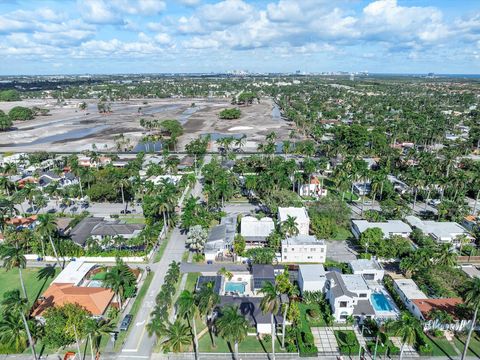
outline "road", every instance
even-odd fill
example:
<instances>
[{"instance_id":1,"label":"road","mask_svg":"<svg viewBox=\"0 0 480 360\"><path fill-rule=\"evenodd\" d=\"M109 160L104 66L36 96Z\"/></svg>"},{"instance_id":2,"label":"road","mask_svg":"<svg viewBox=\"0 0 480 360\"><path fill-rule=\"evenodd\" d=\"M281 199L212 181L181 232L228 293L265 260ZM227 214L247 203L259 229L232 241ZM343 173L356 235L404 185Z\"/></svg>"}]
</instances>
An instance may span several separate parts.
<instances>
[{"instance_id":1,"label":"road","mask_svg":"<svg viewBox=\"0 0 480 360\"><path fill-rule=\"evenodd\" d=\"M173 230L161 260L157 263L149 264L154 274L151 284L133 324L129 334L125 341L121 352L118 356L119 359L133 359L150 358L155 342L155 337L148 337L145 326L149 321L151 312L155 305L155 298L164 282L164 279L168 269L169 264L173 261L181 262L185 248L186 234L182 234L178 225ZM202 187L199 178L192 191L192 195L200 197L202 192Z\"/></svg>"},{"instance_id":2,"label":"road","mask_svg":"<svg viewBox=\"0 0 480 360\"><path fill-rule=\"evenodd\" d=\"M90 202L88 207L80 207L80 205L75 205L65 208L60 208L60 201L56 200L49 200L47 206L41 209L40 209L38 213L55 212L55 213L62 212L72 214L79 214L83 211L87 211L94 216L104 217L115 214L120 214L126 207L121 203L102 203ZM21 204L21 206L17 204L16 208L21 212L30 210L30 205L26 201ZM133 207L129 205L127 209L132 211L135 214L139 214L143 213L142 207L137 205ZM34 214L37 212L28 211Z\"/></svg>"}]
</instances>

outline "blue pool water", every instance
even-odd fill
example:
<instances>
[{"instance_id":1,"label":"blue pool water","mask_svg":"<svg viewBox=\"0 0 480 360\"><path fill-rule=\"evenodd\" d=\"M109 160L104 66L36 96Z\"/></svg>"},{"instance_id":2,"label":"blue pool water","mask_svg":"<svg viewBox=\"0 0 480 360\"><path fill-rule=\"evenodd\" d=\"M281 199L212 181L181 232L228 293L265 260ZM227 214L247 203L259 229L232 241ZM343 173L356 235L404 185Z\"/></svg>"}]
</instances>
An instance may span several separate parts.
<instances>
[{"instance_id":1,"label":"blue pool water","mask_svg":"<svg viewBox=\"0 0 480 360\"><path fill-rule=\"evenodd\" d=\"M233 282L226 282L225 285L225 292L235 292L243 294L245 291L245 287L246 287L245 283Z\"/></svg>"},{"instance_id":2,"label":"blue pool water","mask_svg":"<svg viewBox=\"0 0 480 360\"><path fill-rule=\"evenodd\" d=\"M393 311L393 309L389 301L383 293L375 293L371 295L371 302L376 312L377 311L382 311L386 312L389 311Z\"/></svg>"}]
</instances>

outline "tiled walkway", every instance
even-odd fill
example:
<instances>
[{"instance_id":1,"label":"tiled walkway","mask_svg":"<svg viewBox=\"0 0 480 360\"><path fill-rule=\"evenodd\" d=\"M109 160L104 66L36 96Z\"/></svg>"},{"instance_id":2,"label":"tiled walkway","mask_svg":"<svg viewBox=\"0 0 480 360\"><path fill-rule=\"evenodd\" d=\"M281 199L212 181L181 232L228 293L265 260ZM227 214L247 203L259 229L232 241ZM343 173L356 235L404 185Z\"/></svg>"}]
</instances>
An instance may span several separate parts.
<instances>
[{"instance_id":1,"label":"tiled walkway","mask_svg":"<svg viewBox=\"0 0 480 360\"><path fill-rule=\"evenodd\" d=\"M334 333L334 329L330 327L315 327L317 328L312 327L311 329L314 337L314 342L318 350L319 355L326 354L339 354L339 350L336 339Z\"/></svg>"}]
</instances>

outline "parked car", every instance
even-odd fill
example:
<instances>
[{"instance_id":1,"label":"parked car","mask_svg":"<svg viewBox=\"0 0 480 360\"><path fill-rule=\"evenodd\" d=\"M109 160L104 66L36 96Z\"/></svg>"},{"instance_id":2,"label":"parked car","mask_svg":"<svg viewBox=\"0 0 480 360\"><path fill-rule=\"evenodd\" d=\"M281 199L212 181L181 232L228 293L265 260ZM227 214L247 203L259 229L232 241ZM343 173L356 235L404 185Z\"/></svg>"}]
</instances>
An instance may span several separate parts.
<instances>
[{"instance_id":1,"label":"parked car","mask_svg":"<svg viewBox=\"0 0 480 360\"><path fill-rule=\"evenodd\" d=\"M121 210L121 212L119 213L124 214L130 214L133 212L130 210Z\"/></svg>"},{"instance_id":2,"label":"parked car","mask_svg":"<svg viewBox=\"0 0 480 360\"><path fill-rule=\"evenodd\" d=\"M130 314L127 314L122 321L119 328L120 331L127 331L133 318L134 317Z\"/></svg>"},{"instance_id":3,"label":"parked car","mask_svg":"<svg viewBox=\"0 0 480 360\"><path fill-rule=\"evenodd\" d=\"M434 207L438 207L440 205L441 201L438 199L432 199L427 203L431 206Z\"/></svg>"}]
</instances>

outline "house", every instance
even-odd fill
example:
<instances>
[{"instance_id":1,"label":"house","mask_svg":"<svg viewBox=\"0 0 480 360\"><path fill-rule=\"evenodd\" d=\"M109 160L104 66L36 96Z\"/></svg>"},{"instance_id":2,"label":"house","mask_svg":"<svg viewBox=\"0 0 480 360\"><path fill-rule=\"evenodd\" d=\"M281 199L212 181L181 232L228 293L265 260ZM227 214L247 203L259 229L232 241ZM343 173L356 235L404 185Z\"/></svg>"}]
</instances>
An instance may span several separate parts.
<instances>
[{"instance_id":1,"label":"house","mask_svg":"<svg viewBox=\"0 0 480 360\"><path fill-rule=\"evenodd\" d=\"M412 299L412 314L418 319L422 321L424 331L436 329L455 331L455 332L464 331L470 328L472 323L470 319L460 319L457 314L457 307L463 303L462 299L458 298L440 298L436 299ZM435 311L449 315L451 319L439 317L439 318L434 316Z\"/></svg>"},{"instance_id":2,"label":"house","mask_svg":"<svg viewBox=\"0 0 480 360\"><path fill-rule=\"evenodd\" d=\"M54 306L62 306L68 303L77 304L89 311L93 317L97 318L105 316L108 308L112 303L114 299L114 292L110 289L101 286L98 280L91 279L91 276L97 272L100 267L93 263L86 263L82 261L71 261L52 282L33 307L32 315L38 320L43 321L43 315L46 310Z\"/></svg>"},{"instance_id":3,"label":"house","mask_svg":"<svg viewBox=\"0 0 480 360\"><path fill-rule=\"evenodd\" d=\"M282 223L287 220L288 216L295 217L295 222L299 231L299 235L309 235L310 219L307 211L305 207L278 207L278 218L281 224Z\"/></svg>"},{"instance_id":4,"label":"house","mask_svg":"<svg viewBox=\"0 0 480 360\"><path fill-rule=\"evenodd\" d=\"M194 157L189 156L185 156L185 157L181 159L177 167L177 169L181 171L186 169L191 168L195 165L195 161Z\"/></svg>"},{"instance_id":5,"label":"house","mask_svg":"<svg viewBox=\"0 0 480 360\"><path fill-rule=\"evenodd\" d=\"M353 184L353 191L360 196L368 195L371 191L371 183L363 182L365 183L363 183L358 182Z\"/></svg>"},{"instance_id":6,"label":"house","mask_svg":"<svg viewBox=\"0 0 480 360\"><path fill-rule=\"evenodd\" d=\"M206 261L215 261L219 257L227 256L232 248L235 236L236 230L236 216L226 216L221 219L220 225L213 227L210 232L206 242L204 246L204 253Z\"/></svg>"},{"instance_id":7,"label":"house","mask_svg":"<svg viewBox=\"0 0 480 360\"><path fill-rule=\"evenodd\" d=\"M387 175L387 179L391 182L393 186L395 191L401 194L402 194L406 193L409 189L409 186L405 183L400 180L396 177L392 175Z\"/></svg>"},{"instance_id":8,"label":"house","mask_svg":"<svg viewBox=\"0 0 480 360\"><path fill-rule=\"evenodd\" d=\"M46 171L41 174L38 179L38 185L41 187L45 187L54 182L58 182L61 178L60 176L56 174L51 171Z\"/></svg>"},{"instance_id":9,"label":"house","mask_svg":"<svg viewBox=\"0 0 480 360\"><path fill-rule=\"evenodd\" d=\"M182 177L181 175L161 175L157 176L151 176L146 180L151 182L155 185L163 185L164 183L168 183L172 184L176 186L178 184Z\"/></svg>"},{"instance_id":10,"label":"house","mask_svg":"<svg viewBox=\"0 0 480 360\"><path fill-rule=\"evenodd\" d=\"M245 240L247 247L251 248L252 247L264 246L267 241L267 237L275 230L275 225L272 218L266 217L259 219L252 216L246 216L241 218L240 232L242 236Z\"/></svg>"},{"instance_id":11,"label":"house","mask_svg":"<svg viewBox=\"0 0 480 360\"><path fill-rule=\"evenodd\" d=\"M247 320L251 326L256 328L257 333L261 335L266 335L271 334L271 313L263 313L260 305L263 297L247 297L225 296L221 296L219 305L216 309L215 316L218 316L221 312L222 307L229 305L237 306L240 312ZM274 327L280 327L284 321L281 310L280 308L274 316Z\"/></svg>"},{"instance_id":12,"label":"house","mask_svg":"<svg viewBox=\"0 0 480 360\"><path fill-rule=\"evenodd\" d=\"M299 188L298 192L300 196L304 197L305 196L311 196L317 198L323 197L327 196L327 189L322 187L321 181L318 179L319 178L315 176L310 179L309 183L301 185Z\"/></svg>"},{"instance_id":13,"label":"house","mask_svg":"<svg viewBox=\"0 0 480 360\"><path fill-rule=\"evenodd\" d=\"M101 217L88 217L81 220L70 232L71 239L78 245L83 247L88 239L91 238L98 240L102 240L108 237L122 237L126 239L130 239L138 236L145 225L141 224L127 224L119 220L106 220Z\"/></svg>"},{"instance_id":14,"label":"house","mask_svg":"<svg viewBox=\"0 0 480 360\"><path fill-rule=\"evenodd\" d=\"M112 163L112 159L110 157L102 156L101 156L96 159L93 158L88 156L78 156L78 165L82 167L94 167L96 168L105 166Z\"/></svg>"},{"instance_id":15,"label":"house","mask_svg":"<svg viewBox=\"0 0 480 360\"><path fill-rule=\"evenodd\" d=\"M5 220L5 224L13 227L17 230L26 229L24 228L33 229L37 224L38 215L32 215L28 217L16 217Z\"/></svg>"},{"instance_id":16,"label":"house","mask_svg":"<svg viewBox=\"0 0 480 360\"><path fill-rule=\"evenodd\" d=\"M272 265L252 264L252 289L254 293L259 293L262 288L266 282L275 283L275 273Z\"/></svg>"},{"instance_id":17,"label":"house","mask_svg":"<svg viewBox=\"0 0 480 360\"><path fill-rule=\"evenodd\" d=\"M61 187L61 188L73 185L79 184L79 180L72 172L68 171L64 173L64 175L59 180L59 187Z\"/></svg>"},{"instance_id":18,"label":"house","mask_svg":"<svg viewBox=\"0 0 480 360\"><path fill-rule=\"evenodd\" d=\"M441 243L450 243L458 247L459 243L458 237L465 236L471 240L474 238L461 226L455 222L441 222L426 220L422 220L415 216L407 216L406 220L412 227L417 228L427 235L431 236L436 242Z\"/></svg>"},{"instance_id":19,"label":"house","mask_svg":"<svg viewBox=\"0 0 480 360\"><path fill-rule=\"evenodd\" d=\"M72 222L73 218L64 217L60 217L55 219L55 223L57 228L57 232L62 236L63 236L67 235L70 229L70 223Z\"/></svg>"},{"instance_id":20,"label":"house","mask_svg":"<svg viewBox=\"0 0 480 360\"><path fill-rule=\"evenodd\" d=\"M461 270L471 278L480 278L480 270L476 266L469 264L462 264L461 266Z\"/></svg>"},{"instance_id":21,"label":"house","mask_svg":"<svg viewBox=\"0 0 480 360\"><path fill-rule=\"evenodd\" d=\"M281 252L281 262L294 263L324 263L326 259L326 245L324 240L317 240L316 236L304 235L297 235L297 236L288 238L282 241Z\"/></svg>"},{"instance_id":22,"label":"house","mask_svg":"<svg viewBox=\"0 0 480 360\"><path fill-rule=\"evenodd\" d=\"M366 319L375 319L375 311L370 302L370 298L372 292L365 281L362 275L345 275L335 271L327 273L326 292L326 297L330 305L334 317L337 322L345 322L348 317L352 316L361 322Z\"/></svg>"},{"instance_id":23,"label":"house","mask_svg":"<svg viewBox=\"0 0 480 360\"><path fill-rule=\"evenodd\" d=\"M380 228L384 234L384 238L389 238L394 235L403 236L401 237L408 238L412 231L411 227L407 224L400 220L389 220L385 222L370 222L366 220L352 220L352 232L356 239L359 239L362 233L368 229L373 228Z\"/></svg>"},{"instance_id":24,"label":"house","mask_svg":"<svg viewBox=\"0 0 480 360\"><path fill-rule=\"evenodd\" d=\"M349 262L349 266L352 270L353 274L362 275L365 280L370 281L370 280L375 281L382 281L384 276L384 270L381 264L375 259L357 259Z\"/></svg>"},{"instance_id":25,"label":"house","mask_svg":"<svg viewBox=\"0 0 480 360\"><path fill-rule=\"evenodd\" d=\"M320 291L324 292L327 279L326 276L326 272L323 265L317 264L300 264L298 272L298 284L302 295L305 291L314 292Z\"/></svg>"},{"instance_id":26,"label":"house","mask_svg":"<svg viewBox=\"0 0 480 360\"><path fill-rule=\"evenodd\" d=\"M480 231L480 222L477 216L473 215L469 215L465 217L464 218L461 224L464 228L471 232Z\"/></svg>"},{"instance_id":27,"label":"house","mask_svg":"<svg viewBox=\"0 0 480 360\"><path fill-rule=\"evenodd\" d=\"M393 279L393 287L408 310L412 312L414 308L412 301L415 299L428 299L428 296L424 292L420 290L415 282L412 279L403 278L399 279Z\"/></svg>"}]
</instances>

